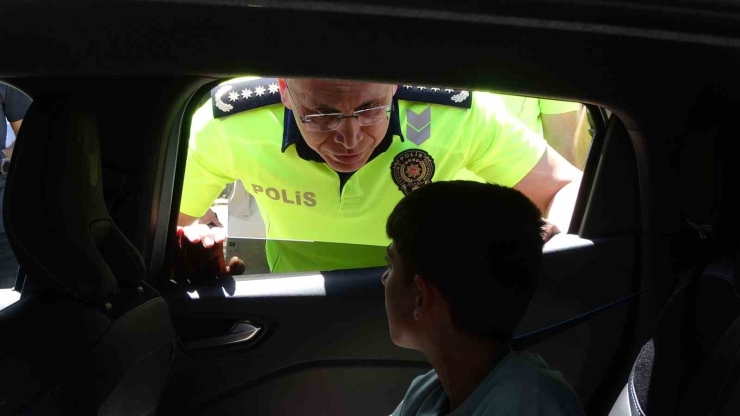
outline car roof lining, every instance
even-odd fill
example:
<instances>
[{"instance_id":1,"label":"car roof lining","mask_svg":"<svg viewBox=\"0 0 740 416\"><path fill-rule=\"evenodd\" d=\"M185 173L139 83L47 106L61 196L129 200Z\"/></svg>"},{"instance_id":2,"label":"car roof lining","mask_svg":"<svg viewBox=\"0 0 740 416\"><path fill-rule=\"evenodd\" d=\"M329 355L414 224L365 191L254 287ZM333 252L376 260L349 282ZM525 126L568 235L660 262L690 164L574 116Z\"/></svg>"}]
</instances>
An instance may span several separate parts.
<instances>
[{"instance_id":1,"label":"car roof lining","mask_svg":"<svg viewBox=\"0 0 740 416\"><path fill-rule=\"evenodd\" d=\"M289 9L287 2L270 2L272 7L287 7L279 10L266 7L242 7L238 1L229 6L179 1L142 1L80 8L49 5L43 14L32 8L20 9L16 3L0 6L15 18L0 28L2 38L23 40L7 44L6 55L24 57L5 61L0 69L0 76L32 94L44 91L27 78L55 77L62 82L84 77L201 76L224 79L244 74L335 77L495 90L511 94L580 101L604 106L619 114L629 128L639 128L632 118L657 104L648 102L680 92L689 98L705 89L710 77L731 88L735 72L729 70L738 59L740 36L721 35L723 47L710 45L717 36L698 31L698 25L683 25L684 32L663 32L635 26L631 35L609 31L618 25L573 22L563 13L544 19L481 14L477 23L459 20L453 12L436 19L384 15L388 10L362 15ZM322 59L305 59L298 64L284 51L304 47L293 33L305 33L312 42L330 42L335 49L330 66ZM668 109L662 113L676 114L684 100L665 100L658 103ZM374 62L386 60L387 65L363 64L368 49ZM46 27L46 33L28 33L28 26ZM526 2L551 6L579 2ZM723 23L735 23L736 15L728 13ZM587 26L591 32L578 32Z\"/></svg>"}]
</instances>

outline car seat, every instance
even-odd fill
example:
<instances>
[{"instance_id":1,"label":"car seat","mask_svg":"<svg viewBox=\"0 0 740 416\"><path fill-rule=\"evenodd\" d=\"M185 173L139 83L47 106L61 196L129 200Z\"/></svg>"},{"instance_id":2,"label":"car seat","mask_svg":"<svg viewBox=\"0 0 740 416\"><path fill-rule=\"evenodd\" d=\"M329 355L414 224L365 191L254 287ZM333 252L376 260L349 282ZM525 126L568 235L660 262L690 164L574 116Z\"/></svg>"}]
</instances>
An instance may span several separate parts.
<instances>
[{"instance_id":1,"label":"car seat","mask_svg":"<svg viewBox=\"0 0 740 416\"><path fill-rule=\"evenodd\" d=\"M740 292L735 278L740 259L737 241L738 230L736 214L737 170L735 161L730 158L737 153L730 148L737 145L719 128L700 124L689 133L684 144L681 167L681 191L685 194L684 213L687 222L696 233L695 270L681 279L659 315L652 338L642 348L631 370L627 383L609 416L700 415L740 415L740 400L737 396L740 378ZM705 111L711 111L708 105Z\"/></svg>"},{"instance_id":2,"label":"car seat","mask_svg":"<svg viewBox=\"0 0 740 416\"><path fill-rule=\"evenodd\" d=\"M21 300L0 312L0 365L3 375L0 379L0 414L149 415L154 413L169 370L175 347L175 337L167 304L145 281L146 269L142 257L113 222L107 211L103 194L99 137L95 111L75 100L54 96L37 98L26 115L17 143L7 184L3 213L10 243L26 276Z\"/></svg>"},{"instance_id":3,"label":"car seat","mask_svg":"<svg viewBox=\"0 0 740 416\"><path fill-rule=\"evenodd\" d=\"M633 367L621 399L623 404L619 411L616 405L611 414L639 416L688 414L699 415L721 415L731 410L727 406L732 391L740 379L740 300L734 278L734 262L729 259L718 259L710 264L700 275L692 278L673 295L660 315L653 338L644 345ZM728 414L740 414L740 409L736 408Z\"/></svg>"}]
</instances>

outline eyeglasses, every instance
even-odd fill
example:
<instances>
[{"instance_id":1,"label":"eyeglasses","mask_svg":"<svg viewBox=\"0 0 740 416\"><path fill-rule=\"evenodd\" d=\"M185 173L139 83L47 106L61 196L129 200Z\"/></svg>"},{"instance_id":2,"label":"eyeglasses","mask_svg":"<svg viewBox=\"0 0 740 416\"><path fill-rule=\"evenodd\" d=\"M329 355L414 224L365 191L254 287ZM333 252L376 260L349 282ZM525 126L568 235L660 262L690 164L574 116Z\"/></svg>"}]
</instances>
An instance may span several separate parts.
<instances>
[{"instance_id":1,"label":"eyeglasses","mask_svg":"<svg viewBox=\"0 0 740 416\"><path fill-rule=\"evenodd\" d=\"M361 126L368 126L378 124L389 119L393 107L392 103L387 105L379 106L353 112L351 115L347 116L341 113L311 114L304 116L299 115L300 120L305 126L307 130L314 132L326 132L333 131L339 128L345 119L352 118ZM300 107L305 113L307 110L295 100L290 92L289 88L286 87L293 103Z\"/></svg>"}]
</instances>

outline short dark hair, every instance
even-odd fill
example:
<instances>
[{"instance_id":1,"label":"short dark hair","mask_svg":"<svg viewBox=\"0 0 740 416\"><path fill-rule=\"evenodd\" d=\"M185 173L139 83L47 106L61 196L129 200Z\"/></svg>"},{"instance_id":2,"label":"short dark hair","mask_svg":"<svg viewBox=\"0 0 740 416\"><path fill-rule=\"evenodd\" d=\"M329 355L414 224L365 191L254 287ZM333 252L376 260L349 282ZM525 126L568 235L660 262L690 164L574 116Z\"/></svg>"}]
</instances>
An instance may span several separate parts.
<instances>
[{"instance_id":1,"label":"short dark hair","mask_svg":"<svg viewBox=\"0 0 740 416\"><path fill-rule=\"evenodd\" d=\"M476 337L508 342L527 309L541 271L543 240L542 235L544 222L540 211L528 198L518 191L506 187L469 181L447 181L425 185L403 198L394 209L387 222L386 230L410 275L422 275L439 290L448 302L453 321L458 328Z\"/></svg>"}]
</instances>

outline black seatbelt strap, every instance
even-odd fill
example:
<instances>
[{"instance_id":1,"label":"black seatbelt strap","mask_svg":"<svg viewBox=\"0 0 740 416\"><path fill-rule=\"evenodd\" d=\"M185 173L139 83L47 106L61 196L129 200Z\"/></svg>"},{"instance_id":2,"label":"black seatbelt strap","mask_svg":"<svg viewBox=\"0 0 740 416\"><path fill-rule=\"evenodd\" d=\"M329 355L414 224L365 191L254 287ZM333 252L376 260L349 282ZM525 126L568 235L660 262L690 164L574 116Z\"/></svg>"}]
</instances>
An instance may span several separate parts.
<instances>
[{"instance_id":1,"label":"black seatbelt strap","mask_svg":"<svg viewBox=\"0 0 740 416\"><path fill-rule=\"evenodd\" d=\"M572 318L529 333L516 337L512 341L512 350L524 350L540 343L601 314L617 306L634 301L647 291L652 290L652 288L646 288L617 300Z\"/></svg>"}]
</instances>

